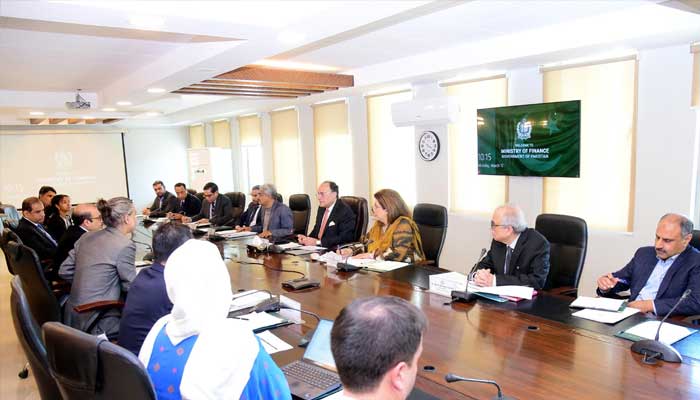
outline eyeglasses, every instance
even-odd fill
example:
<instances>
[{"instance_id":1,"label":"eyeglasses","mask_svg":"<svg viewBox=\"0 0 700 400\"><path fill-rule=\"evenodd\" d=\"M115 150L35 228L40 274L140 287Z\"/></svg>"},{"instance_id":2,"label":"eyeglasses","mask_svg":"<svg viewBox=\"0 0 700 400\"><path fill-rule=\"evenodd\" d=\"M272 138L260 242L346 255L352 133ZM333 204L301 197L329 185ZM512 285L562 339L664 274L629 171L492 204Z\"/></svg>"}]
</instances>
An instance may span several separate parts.
<instances>
[{"instance_id":1,"label":"eyeglasses","mask_svg":"<svg viewBox=\"0 0 700 400\"><path fill-rule=\"evenodd\" d=\"M491 229L493 229L497 227L506 227L511 225L500 224L497 224L493 221L490 221L490 225Z\"/></svg>"},{"instance_id":2,"label":"eyeglasses","mask_svg":"<svg viewBox=\"0 0 700 400\"><path fill-rule=\"evenodd\" d=\"M322 197L326 197L324 196L331 194L329 193L333 193L329 191L330 192L317 192L317 196Z\"/></svg>"}]
</instances>

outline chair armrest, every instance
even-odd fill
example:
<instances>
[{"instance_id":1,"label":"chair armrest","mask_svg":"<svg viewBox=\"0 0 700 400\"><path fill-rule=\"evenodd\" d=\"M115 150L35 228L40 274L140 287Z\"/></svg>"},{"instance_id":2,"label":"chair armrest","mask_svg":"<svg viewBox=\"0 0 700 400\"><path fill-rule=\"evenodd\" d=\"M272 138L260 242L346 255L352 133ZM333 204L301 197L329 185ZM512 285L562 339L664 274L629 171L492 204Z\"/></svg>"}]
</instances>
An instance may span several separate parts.
<instances>
[{"instance_id":1,"label":"chair armrest","mask_svg":"<svg viewBox=\"0 0 700 400\"><path fill-rule=\"evenodd\" d=\"M98 301L77 306L73 307L76 312L81 313L109 308L123 308L125 302L117 300L106 300L102 301Z\"/></svg>"}]
</instances>

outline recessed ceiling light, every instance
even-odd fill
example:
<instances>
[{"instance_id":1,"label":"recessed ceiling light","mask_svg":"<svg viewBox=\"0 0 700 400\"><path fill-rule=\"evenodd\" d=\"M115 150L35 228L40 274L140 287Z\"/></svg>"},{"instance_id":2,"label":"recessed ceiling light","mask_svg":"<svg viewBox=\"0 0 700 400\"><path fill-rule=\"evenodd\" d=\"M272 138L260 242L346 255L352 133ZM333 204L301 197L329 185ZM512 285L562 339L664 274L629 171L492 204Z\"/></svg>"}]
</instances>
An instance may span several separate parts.
<instances>
[{"instance_id":1,"label":"recessed ceiling light","mask_svg":"<svg viewBox=\"0 0 700 400\"><path fill-rule=\"evenodd\" d=\"M40 116L44 115L44 112L38 111L32 111L28 114L35 116Z\"/></svg>"},{"instance_id":2,"label":"recessed ceiling light","mask_svg":"<svg viewBox=\"0 0 700 400\"><path fill-rule=\"evenodd\" d=\"M147 116L151 117L160 115L160 113L158 112L147 112L146 115Z\"/></svg>"},{"instance_id":3,"label":"recessed ceiling light","mask_svg":"<svg viewBox=\"0 0 700 400\"><path fill-rule=\"evenodd\" d=\"M149 93L156 94L160 93L164 93L166 90L162 88L158 88L154 87L155 88L151 88L147 89L148 94Z\"/></svg>"},{"instance_id":4,"label":"recessed ceiling light","mask_svg":"<svg viewBox=\"0 0 700 400\"><path fill-rule=\"evenodd\" d=\"M102 108L102 111L107 112L112 112L116 111L116 108L110 107L109 107Z\"/></svg>"},{"instance_id":5,"label":"recessed ceiling light","mask_svg":"<svg viewBox=\"0 0 700 400\"><path fill-rule=\"evenodd\" d=\"M116 104L119 106L129 106L133 104L129 101L118 101Z\"/></svg>"}]
</instances>

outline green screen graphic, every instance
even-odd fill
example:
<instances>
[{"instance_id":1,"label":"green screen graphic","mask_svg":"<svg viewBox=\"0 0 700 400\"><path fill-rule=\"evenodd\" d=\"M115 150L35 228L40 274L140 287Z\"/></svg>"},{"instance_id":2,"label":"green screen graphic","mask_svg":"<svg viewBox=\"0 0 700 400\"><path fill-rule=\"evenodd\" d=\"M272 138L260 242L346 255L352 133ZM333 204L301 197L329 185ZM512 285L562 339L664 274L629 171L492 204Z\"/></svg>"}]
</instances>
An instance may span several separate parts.
<instances>
[{"instance_id":1,"label":"green screen graphic","mask_svg":"<svg viewBox=\"0 0 700 400\"><path fill-rule=\"evenodd\" d=\"M485 175L530 176L553 177L580 177L580 100L570 101L481 109L477 111L478 163L478 174Z\"/></svg>"}]
</instances>

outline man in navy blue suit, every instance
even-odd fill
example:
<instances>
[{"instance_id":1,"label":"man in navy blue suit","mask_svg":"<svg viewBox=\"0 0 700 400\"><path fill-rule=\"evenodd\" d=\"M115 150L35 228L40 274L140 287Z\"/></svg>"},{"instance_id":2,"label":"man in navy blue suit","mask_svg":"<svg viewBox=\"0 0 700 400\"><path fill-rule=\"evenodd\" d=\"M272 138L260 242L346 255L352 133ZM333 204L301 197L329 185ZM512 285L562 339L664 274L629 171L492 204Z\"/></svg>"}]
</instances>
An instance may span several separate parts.
<instances>
[{"instance_id":1,"label":"man in navy blue suit","mask_svg":"<svg viewBox=\"0 0 700 400\"><path fill-rule=\"evenodd\" d=\"M655 245L639 248L631 261L621 270L601 276L597 281L599 296L609 296L629 289L631 294L628 306L639 309L644 312L652 312L658 315L666 315L687 289L692 289L691 294L679 305L673 314L692 315L700 313L700 252L689 244L692 237L693 223L687 217L677 214L666 214L659 221L656 232Z\"/></svg>"}]
</instances>

